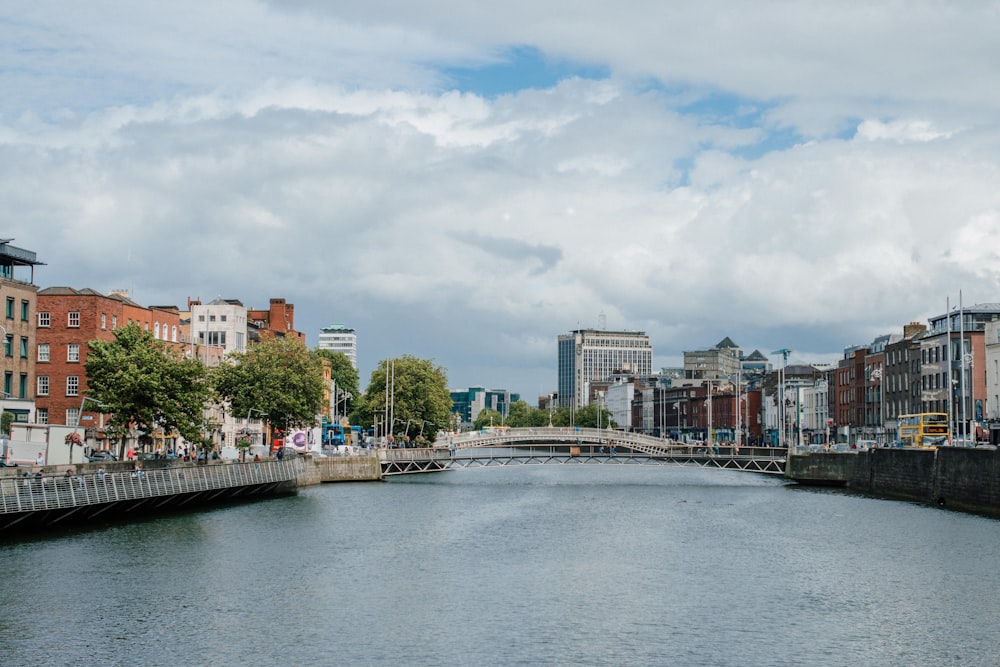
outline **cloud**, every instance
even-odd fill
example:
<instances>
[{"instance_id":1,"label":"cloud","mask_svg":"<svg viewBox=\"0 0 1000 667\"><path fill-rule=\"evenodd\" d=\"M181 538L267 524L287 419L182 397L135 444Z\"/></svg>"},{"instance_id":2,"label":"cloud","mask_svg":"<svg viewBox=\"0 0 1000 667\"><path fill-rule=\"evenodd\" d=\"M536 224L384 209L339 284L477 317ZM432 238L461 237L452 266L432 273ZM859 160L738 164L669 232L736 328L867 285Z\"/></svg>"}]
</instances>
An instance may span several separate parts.
<instances>
[{"instance_id":1,"label":"cloud","mask_svg":"<svg viewBox=\"0 0 1000 667\"><path fill-rule=\"evenodd\" d=\"M111 2L82 10L53 2L0 10L11 38L0 45L0 85L0 196L7 218L5 236L39 254L38 283L129 289L141 303L184 303L188 296L239 298L253 306L279 295L296 304L297 325L311 337L332 320L359 328L362 379L383 357L407 353L430 357L448 368L454 386L485 384L531 393L555 386L555 336L606 316L609 328L647 330L661 366L728 336L747 349L791 348L819 359L937 312L961 288L969 301L997 301L996 243L1000 172L996 86L987 85L998 57L997 17L981 7L961 12L920 2L902 14L893 3L849 3L832 11L817 3L582 5L571 19L547 5L519 2L473 9L460 3L230 2L219 4L176 3L157 11ZM484 95L458 88L453 68L495 65L508 57L514 73L550 57L565 74L557 83Z\"/></svg>"}]
</instances>

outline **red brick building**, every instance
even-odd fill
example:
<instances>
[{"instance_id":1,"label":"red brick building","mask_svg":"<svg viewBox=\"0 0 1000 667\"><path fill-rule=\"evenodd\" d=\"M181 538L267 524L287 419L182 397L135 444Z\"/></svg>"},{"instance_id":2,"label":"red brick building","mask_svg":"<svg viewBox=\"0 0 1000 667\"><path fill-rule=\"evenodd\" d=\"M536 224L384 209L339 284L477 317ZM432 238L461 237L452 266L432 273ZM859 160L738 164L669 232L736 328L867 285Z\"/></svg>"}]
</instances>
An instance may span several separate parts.
<instances>
[{"instance_id":1,"label":"red brick building","mask_svg":"<svg viewBox=\"0 0 1000 667\"><path fill-rule=\"evenodd\" d=\"M122 293L103 294L88 288L78 290L70 287L49 287L38 292L36 325L36 419L38 423L77 426L82 415L91 415L93 421L85 419L87 428L98 427L101 422L96 403L87 401L87 380L84 368L88 352L87 343L93 340L113 341L115 328L135 323L159 339L180 344L180 329L179 314L176 307L161 306L146 308L136 303Z\"/></svg>"},{"instance_id":2,"label":"red brick building","mask_svg":"<svg viewBox=\"0 0 1000 667\"><path fill-rule=\"evenodd\" d=\"M294 327L294 304L286 304L285 298L270 298L268 310L256 309L247 309L247 324L256 328L256 332L249 333L252 339L256 333L257 337L269 335L276 337L292 337L305 344L306 338L304 333L296 331Z\"/></svg>"}]
</instances>

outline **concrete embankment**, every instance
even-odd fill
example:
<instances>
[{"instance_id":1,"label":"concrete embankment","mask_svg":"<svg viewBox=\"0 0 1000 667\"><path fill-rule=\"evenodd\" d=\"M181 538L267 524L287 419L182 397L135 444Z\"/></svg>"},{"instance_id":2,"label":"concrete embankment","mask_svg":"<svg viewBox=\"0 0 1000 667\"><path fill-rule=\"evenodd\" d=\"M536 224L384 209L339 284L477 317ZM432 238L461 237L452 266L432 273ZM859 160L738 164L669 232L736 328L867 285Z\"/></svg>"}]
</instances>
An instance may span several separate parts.
<instances>
[{"instance_id":1,"label":"concrete embankment","mask_svg":"<svg viewBox=\"0 0 1000 667\"><path fill-rule=\"evenodd\" d=\"M380 462L377 456L354 456L318 457L306 456L306 463L304 471L299 475L298 482L299 486L313 485L328 482L378 481L382 478Z\"/></svg>"},{"instance_id":2,"label":"concrete embankment","mask_svg":"<svg viewBox=\"0 0 1000 667\"><path fill-rule=\"evenodd\" d=\"M873 496L911 500L971 512L1000 517L1000 457L997 450L947 447L933 450L899 449L888 448L857 452L833 452L793 454L788 457L786 477L801 484L844 486Z\"/></svg>"}]
</instances>

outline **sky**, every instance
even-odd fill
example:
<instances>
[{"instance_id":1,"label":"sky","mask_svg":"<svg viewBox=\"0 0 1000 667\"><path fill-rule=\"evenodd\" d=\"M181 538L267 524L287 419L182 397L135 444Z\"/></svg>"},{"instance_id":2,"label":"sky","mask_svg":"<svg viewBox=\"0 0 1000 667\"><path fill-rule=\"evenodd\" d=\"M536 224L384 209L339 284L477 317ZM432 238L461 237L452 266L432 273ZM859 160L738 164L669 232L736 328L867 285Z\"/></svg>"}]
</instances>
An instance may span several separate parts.
<instances>
[{"instance_id":1,"label":"sky","mask_svg":"<svg viewBox=\"0 0 1000 667\"><path fill-rule=\"evenodd\" d=\"M186 305L188 299L235 298L256 309L279 297L295 305L295 325L314 348L321 327L341 323L357 330L359 372L363 386L380 360L407 354L432 360L446 371L449 388L484 386L519 393L531 403L557 388L557 335L587 327L646 332L654 348L654 369L680 366L684 351L710 348L729 335L745 352L790 349L789 363L834 363L846 349L943 313L949 305L1000 301L1000 2L862 1L547 2L232 0L157 3L42 1L0 4L0 236L37 253L36 285L127 291L140 305Z\"/></svg>"}]
</instances>

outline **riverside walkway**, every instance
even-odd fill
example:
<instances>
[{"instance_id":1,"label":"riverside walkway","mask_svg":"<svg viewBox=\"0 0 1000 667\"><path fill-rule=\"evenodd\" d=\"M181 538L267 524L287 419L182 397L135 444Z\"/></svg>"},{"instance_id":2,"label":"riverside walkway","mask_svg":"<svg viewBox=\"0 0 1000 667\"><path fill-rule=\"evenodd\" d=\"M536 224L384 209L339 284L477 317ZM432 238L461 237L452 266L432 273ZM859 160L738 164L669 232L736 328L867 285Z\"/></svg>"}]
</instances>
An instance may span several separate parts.
<instances>
[{"instance_id":1,"label":"riverside walkway","mask_svg":"<svg viewBox=\"0 0 1000 667\"><path fill-rule=\"evenodd\" d=\"M383 476L500 466L542 464L653 465L694 466L784 476L787 452L782 448L767 448L695 445L628 432L605 429L553 427L536 427L478 431L439 437L432 448L414 449L380 449L379 454Z\"/></svg>"},{"instance_id":2,"label":"riverside walkway","mask_svg":"<svg viewBox=\"0 0 1000 667\"><path fill-rule=\"evenodd\" d=\"M22 476L0 478L0 534L66 525L74 525L127 515L142 516L156 512L247 498L296 493L297 478L303 467L301 460L287 460L205 465L186 464L137 472L119 469L101 473L93 472L74 475Z\"/></svg>"}]
</instances>

